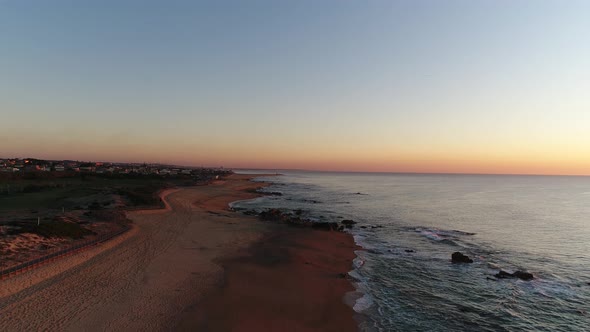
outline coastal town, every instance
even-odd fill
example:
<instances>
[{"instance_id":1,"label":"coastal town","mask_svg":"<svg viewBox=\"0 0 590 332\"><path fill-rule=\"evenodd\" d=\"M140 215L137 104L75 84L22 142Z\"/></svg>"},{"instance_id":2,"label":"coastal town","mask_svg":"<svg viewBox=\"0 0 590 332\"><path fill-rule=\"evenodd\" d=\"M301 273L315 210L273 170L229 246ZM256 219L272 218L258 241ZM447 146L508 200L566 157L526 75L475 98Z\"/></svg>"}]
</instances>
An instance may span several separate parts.
<instances>
[{"instance_id":1,"label":"coastal town","mask_svg":"<svg viewBox=\"0 0 590 332\"><path fill-rule=\"evenodd\" d=\"M0 173L10 173L17 174L47 172L68 174L85 173L113 175L118 174L174 176L182 175L186 176L197 175L201 175L204 173L223 173L227 171L222 167L217 168L189 167L157 164L137 163L90 162L75 161L71 160L46 160L31 158L0 158Z\"/></svg>"}]
</instances>

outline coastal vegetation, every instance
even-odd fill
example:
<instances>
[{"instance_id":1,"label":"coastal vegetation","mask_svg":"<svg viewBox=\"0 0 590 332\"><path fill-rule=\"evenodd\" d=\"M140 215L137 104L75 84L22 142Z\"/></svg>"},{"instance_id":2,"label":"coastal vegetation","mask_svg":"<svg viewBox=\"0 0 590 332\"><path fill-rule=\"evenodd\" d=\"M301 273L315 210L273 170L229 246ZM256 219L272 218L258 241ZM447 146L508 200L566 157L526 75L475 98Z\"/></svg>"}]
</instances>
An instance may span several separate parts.
<instances>
[{"instance_id":1,"label":"coastal vegetation","mask_svg":"<svg viewBox=\"0 0 590 332\"><path fill-rule=\"evenodd\" d=\"M51 250L56 250L101 236L122 230L129 222L124 211L132 209L147 209L164 207L158 192L172 187L197 185L206 183L216 177L226 175L228 171L203 168L182 174L143 174L138 172L122 173L55 172L40 172L0 173L0 248L3 258L0 262L0 268L10 267L32 258L45 255Z\"/></svg>"}]
</instances>

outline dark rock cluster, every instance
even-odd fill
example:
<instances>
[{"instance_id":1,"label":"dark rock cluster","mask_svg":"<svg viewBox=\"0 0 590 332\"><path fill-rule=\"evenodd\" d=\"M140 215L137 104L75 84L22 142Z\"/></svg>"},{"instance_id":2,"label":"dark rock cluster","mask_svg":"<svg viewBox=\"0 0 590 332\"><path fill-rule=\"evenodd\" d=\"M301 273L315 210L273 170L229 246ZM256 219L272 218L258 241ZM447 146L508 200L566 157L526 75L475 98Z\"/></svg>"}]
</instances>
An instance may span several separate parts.
<instances>
[{"instance_id":1,"label":"dark rock cluster","mask_svg":"<svg viewBox=\"0 0 590 332\"><path fill-rule=\"evenodd\" d=\"M293 215L294 214L284 212L279 209L269 209L258 214L260 219L266 221L279 222L287 224L292 226L309 227L320 230L341 231L344 229L344 226L340 225L336 222L318 221L315 222L310 220L306 219L300 217L301 213Z\"/></svg>"},{"instance_id":2,"label":"dark rock cluster","mask_svg":"<svg viewBox=\"0 0 590 332\"><path fill-rule=\"evenodd\" d=\"M500 270L495 276L495 277L500 279L509 278L516 278L527 281L534 279L534 277L531 273L523 271L517 271L513 273L510 273L503 270Z\"/></svg>"},{"instance_id":3,"label":"dark rock cluster","mask_svg":"<svg viewBox=\"0 0 590 332\"><path fill-rule=\"evenodd\" d=\"M342 220L341 223L345 227L349 229L351 229L356 222L352 220L348 219L344 219L346 220Z\"/></svg>"},{"instance_id":4,"label":"dark rock cluster","mask_svg":"<svg viewBox=\"0 0 590 332\"><path fill-rule=\"evenodd\" d=\"M473 263L473 260L466 255L465 255L460 252L454 252L452 255L452 262L455 263Z\"/></svg>"},{"instance_id":5,"label":"dark rock cluster","mask_svg":"<svg viewBox=\"0 0 590 332\"><path fill-rule=\"evenodd\" d=\"M494 276L499 279L513 278L517 278L522 280L527 281L534 279L533 274L528 272L522 271L518 271L511 273L501 270ZM466 255L465 255L460 252L454 252L451 257L452 263L473 263L473 260Z\"/></svg>"}]
</instances>

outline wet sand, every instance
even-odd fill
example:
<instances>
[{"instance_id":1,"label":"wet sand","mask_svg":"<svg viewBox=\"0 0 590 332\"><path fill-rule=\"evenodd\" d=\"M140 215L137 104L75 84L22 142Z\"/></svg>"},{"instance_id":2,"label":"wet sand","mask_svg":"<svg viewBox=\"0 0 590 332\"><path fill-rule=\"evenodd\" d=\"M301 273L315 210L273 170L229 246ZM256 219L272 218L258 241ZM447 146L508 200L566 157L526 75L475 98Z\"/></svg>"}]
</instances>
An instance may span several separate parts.
<instances>
[{"instance_id":1,"label":"wet sand","mask_svg":"<svg viewBox=\"0 0 590 332\"><path fill-rule=\"evenodd\" d=\"M186 313L177 330L186 331L357 331L357 325L353 318L354 311L343 302L344 294L355 290L345 276L350 269L356 247L350 235L343 233L315 230L280 225L270 231L262 240L255 243L244 256L226 259L221 262L224 267L225 275L225 285Z\"/></svg>"},{"instance_id":2,"label":"wet sand","mask_svg":"<svg viewBox=\"0 0 590 332\"><path fill-rule=\"evenodd\" d=\"M134 229L123 236L81 253L0 282L0 289L11 290L0 292L0 325L3 330L64 330L68 331L139 330L275 330L333 330L331 321L345 321L340 329L355 330L351 309L342 303L344 292L353 289L346 280L338 277L338 273L350 270L353 244L350 236L340 233L305 230L259 222L255 218L228 211L227 204L233 201L252 198L257 195L244 191L261 185L248 181L249 176L235 175L207 186L186 188L165 194L170 209L129 212L129 216L134 222ZM257 306L249 305L248 296L259 296L252 299ZM330 246L326 239L333 239L338 246ZM311 312L308 307L316 308Z\"/></svg>"}]
</instances>

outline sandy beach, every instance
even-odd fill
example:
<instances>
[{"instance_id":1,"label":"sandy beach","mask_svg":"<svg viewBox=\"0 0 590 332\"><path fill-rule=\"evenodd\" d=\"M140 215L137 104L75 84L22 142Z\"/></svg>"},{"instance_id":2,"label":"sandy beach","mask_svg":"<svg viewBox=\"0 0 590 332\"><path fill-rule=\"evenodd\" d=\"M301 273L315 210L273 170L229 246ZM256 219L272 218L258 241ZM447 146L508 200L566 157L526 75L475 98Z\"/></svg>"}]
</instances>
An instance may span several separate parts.
<instances>
[{"instance_id":1,"label":"sandy beach","mask_svg":"<svg viewBox=\"0 0 590 332\"><path fill-rule=\"evenodd\" d=\"M205 330L226 331L295 330L299 331L356 330L352 311L341 299L353 286L338 274L349 271L355 247L351 237L343 233L307 230L260 222L255 218L228 211L228 202L256 197L254 193L245 191L262 185L248 181L250 176L234 175L226 179L204 186L186 188L161 193L168 208L160 210L135 211L128 214L134 225L131 231L113 240L3 281L0 285L0 326L6 331L40 330L93 331L116 330Z\"/></svg>"}]
</instances>

